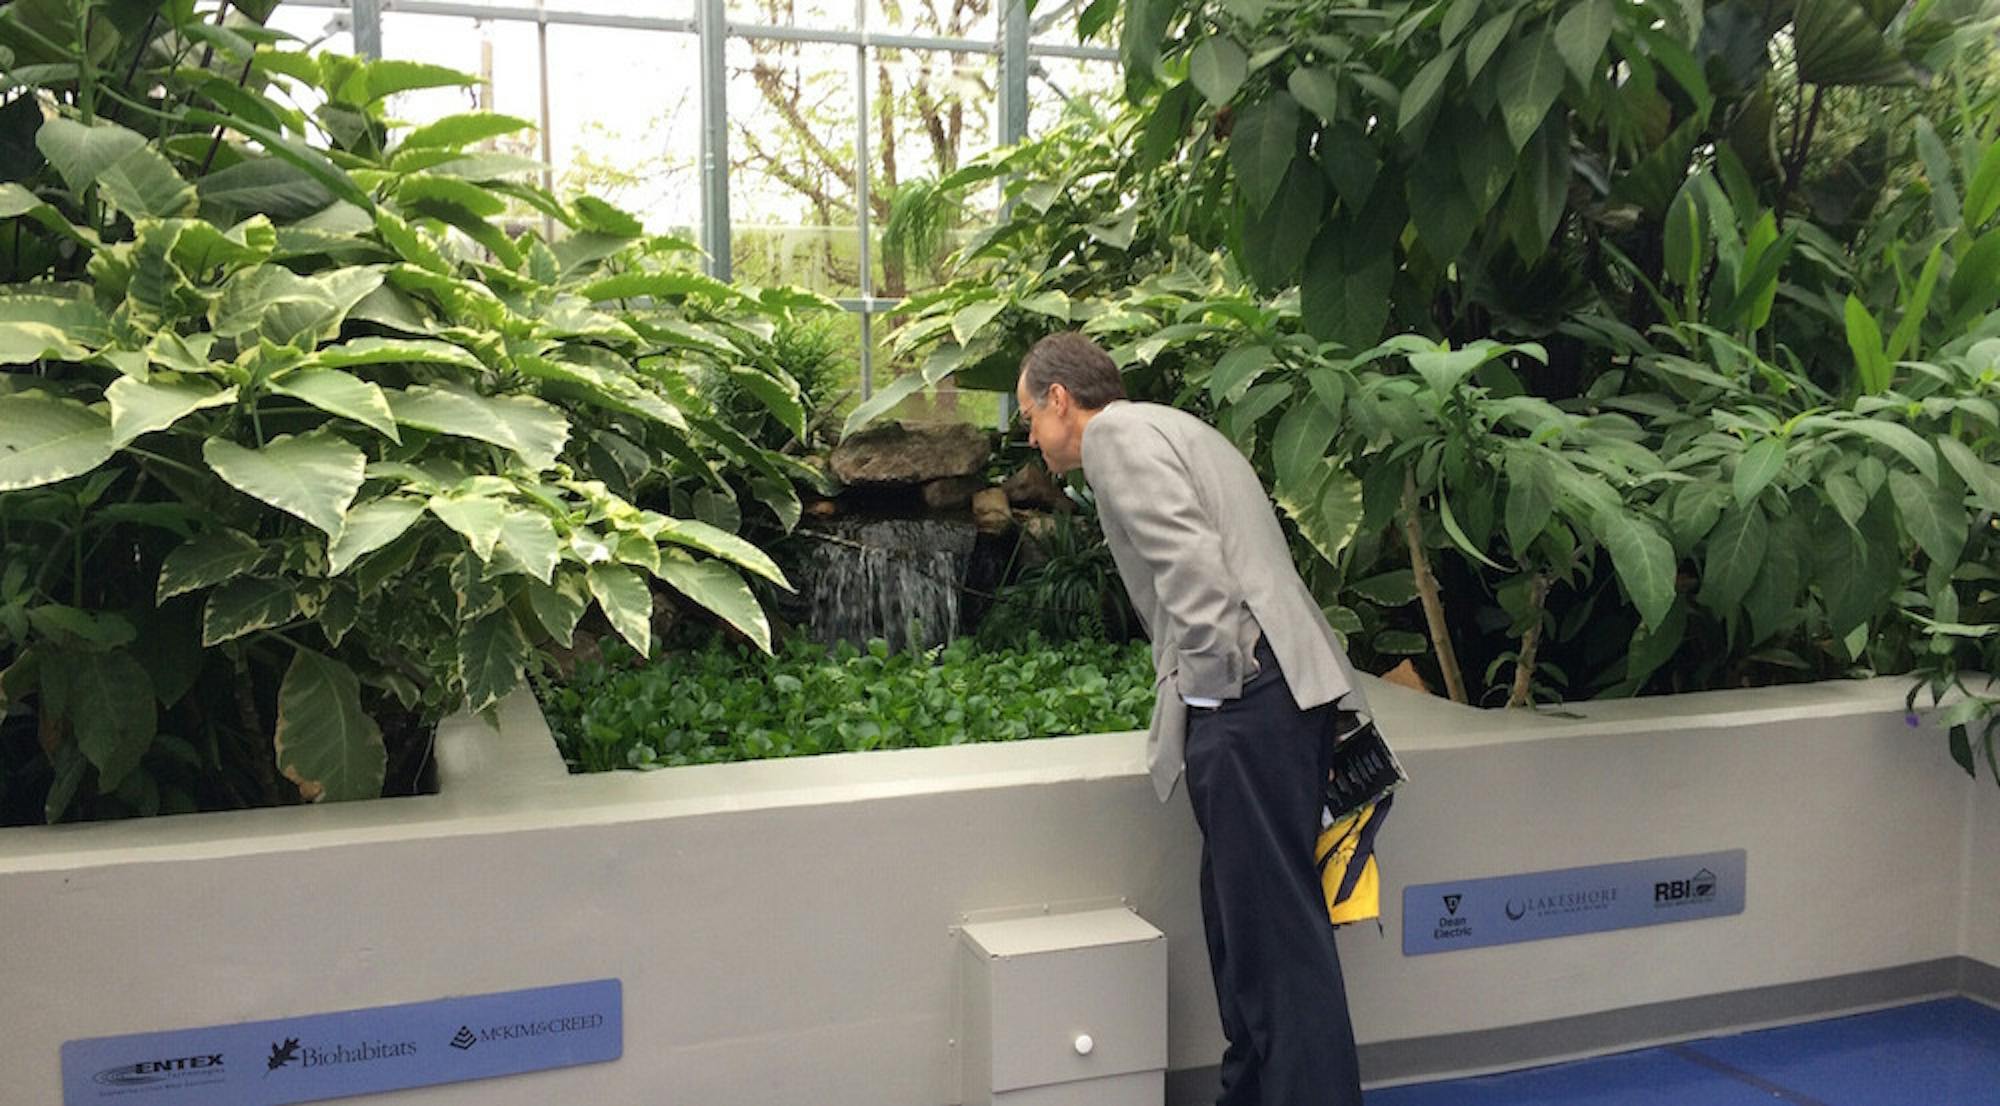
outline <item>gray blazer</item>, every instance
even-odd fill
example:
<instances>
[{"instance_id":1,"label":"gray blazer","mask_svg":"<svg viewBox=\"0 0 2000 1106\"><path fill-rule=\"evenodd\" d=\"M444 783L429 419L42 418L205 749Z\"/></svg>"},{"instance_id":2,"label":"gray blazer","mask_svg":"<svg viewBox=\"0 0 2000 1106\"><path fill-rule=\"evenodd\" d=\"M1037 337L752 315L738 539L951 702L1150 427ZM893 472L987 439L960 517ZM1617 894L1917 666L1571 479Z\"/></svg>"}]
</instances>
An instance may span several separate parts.
<instances>
[{"instance_id":1,"label":"gray blazer","mask_svg":"<svg viewBox=\"0 0 2000 1106\"><path fill-rule=\"evenodd\" d=\"M1168 800L1183 769L1187 711L1182 696L1234 699L1255 669L1251 654L1260 633L1266 638L1302 711L1350 695L1348 707L1365 711L1353 670L1334 633L1296 572L1270 501L1250 464L1225 436L1186 412L1160 405L1113 401L1086 424L1081 448L1083 471L1095 494L1104 535L1135 609L1151 638L1156 677L1156 700L1149 733L1148 766L1161 802Z\"/></svg>"}]
</instances>

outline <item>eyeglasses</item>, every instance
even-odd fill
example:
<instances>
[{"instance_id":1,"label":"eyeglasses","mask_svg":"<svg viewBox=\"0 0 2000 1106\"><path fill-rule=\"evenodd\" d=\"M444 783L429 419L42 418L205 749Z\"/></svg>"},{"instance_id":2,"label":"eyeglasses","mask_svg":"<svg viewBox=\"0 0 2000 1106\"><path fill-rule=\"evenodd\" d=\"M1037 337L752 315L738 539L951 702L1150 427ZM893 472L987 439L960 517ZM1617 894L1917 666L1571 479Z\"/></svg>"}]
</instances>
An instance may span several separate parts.
<instances>
[{"instance_id":1,"label":"eyeglasses","mask_svg":"<svg viewBox=\"0 0 2000 1106\"><path fill-rule=\"evenodd\" d=\"M1018 406L1014 413L1015 424L1020 428L1027 429L1032 427L1033 412L1045 406L1047 399L1047 392L1042 397L1031 400L1027 406Z\"/></svg>"}]
</instances>

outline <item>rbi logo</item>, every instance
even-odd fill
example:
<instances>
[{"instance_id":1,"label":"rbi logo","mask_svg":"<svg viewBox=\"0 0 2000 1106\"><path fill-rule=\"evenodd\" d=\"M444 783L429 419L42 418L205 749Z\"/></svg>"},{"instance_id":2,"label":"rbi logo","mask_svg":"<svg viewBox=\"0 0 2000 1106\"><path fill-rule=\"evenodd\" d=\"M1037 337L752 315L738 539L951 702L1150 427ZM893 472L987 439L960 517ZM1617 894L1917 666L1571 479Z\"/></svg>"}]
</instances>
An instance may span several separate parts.
<instances>
[{"instance_id":1,"label":"rbi logo","mask_svg":"<svg viewBox=\"0 0 2000 1106\"><path fill-rule=\"evenodd\" d=\"M1656 906L1689 903L1705 903L1714 901L1717 891L1717 875L1704 867L1689 879L1661 881L1654 885L1654 902Z\"/></svg>"},{"instance_id":2,"label":"rbi logo","mask_svg":"<svg viewBox=\"0 0 2000 1106\"><path fill-rule=\"evenodd\" d=\"M1459 906L1462 900L1462 894L1450 894L1442 896L1442 898L1448 914L1454 915L1458 914Z\"/></svg>"}]
</instances>

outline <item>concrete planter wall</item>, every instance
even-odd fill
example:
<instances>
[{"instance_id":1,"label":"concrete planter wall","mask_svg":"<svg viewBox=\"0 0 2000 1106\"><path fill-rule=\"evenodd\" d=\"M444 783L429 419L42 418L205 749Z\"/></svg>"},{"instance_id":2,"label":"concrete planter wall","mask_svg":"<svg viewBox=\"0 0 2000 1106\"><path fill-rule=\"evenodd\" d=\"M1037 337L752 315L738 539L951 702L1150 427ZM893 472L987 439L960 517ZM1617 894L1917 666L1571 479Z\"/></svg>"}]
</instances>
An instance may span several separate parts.
<instances>
[{"instance_id":1,"label":"concrete planter wall","mask_svg":"<svg viewBox=\"0 0 2000 1106\"><path fill-rule=\"evenodd\" d=\"M607 977L625 984L626 1054L617 1063L402 1094L383 1100L428 1104L633 1103L942 1106L957 1097L953 927L986 911L1126 902L1168 935L1170 1100L1197 1101L1221 1048L1195 893L1199 837L1183 796L1159 805L1143 771L1143 735L1126 734L585 777L565 776L530 701L509 702L498 734L458 721L440 739L444 792L432 797L107 825L0 831L0 973L8 993L0 1102L59 1102L58 1050L64 1039L270 1018ZM1387 935L1353 926L1340 937L1367 1068L1376 1080L1481 1067L1956 990L2000 994L2000 792L1952 766L1935 731L1904 725L1899 680L1591 704L1559 717L1475 712L1378 684L1374 698L1414 777L1382 839ZM1401 885L1732 848L1749 850L1748 908L1741 916L1415 958L1400 955Z\"/></svg>"}]
</instances>

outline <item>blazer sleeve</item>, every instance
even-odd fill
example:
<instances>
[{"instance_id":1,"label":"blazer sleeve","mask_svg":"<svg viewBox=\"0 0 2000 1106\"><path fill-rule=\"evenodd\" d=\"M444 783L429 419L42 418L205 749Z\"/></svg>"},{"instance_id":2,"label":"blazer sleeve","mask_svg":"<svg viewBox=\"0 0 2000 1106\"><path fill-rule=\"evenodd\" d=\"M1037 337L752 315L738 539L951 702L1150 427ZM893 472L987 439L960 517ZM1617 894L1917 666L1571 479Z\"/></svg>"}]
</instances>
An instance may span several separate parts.
<instances>
[{"instance_id":1,"label":"blazer sleeve","mask_svg":"<svg viewBox=\"0 0 2000 1106\"><path fill-rule=\"evenodd\" d=\"M1102 511L1112 514L1128 536L1133 551L1151 574L1161 614L1151 632L1170 636L1167 643L1177 655L1179 693L1187 697L1221 699L1238 697L1242 682L1242 659L1237 653L1245 610L1223 557L1220 537L1212 518L1199 501L1185 461L1159 429L1144 422L1119 420L1091 428L1104 437L1091 443L1099 464L1086 471Z\"/></svg>"}]
</instances>

